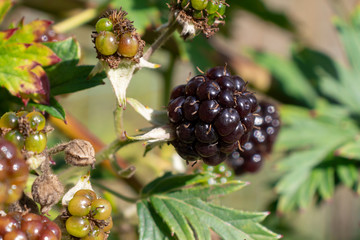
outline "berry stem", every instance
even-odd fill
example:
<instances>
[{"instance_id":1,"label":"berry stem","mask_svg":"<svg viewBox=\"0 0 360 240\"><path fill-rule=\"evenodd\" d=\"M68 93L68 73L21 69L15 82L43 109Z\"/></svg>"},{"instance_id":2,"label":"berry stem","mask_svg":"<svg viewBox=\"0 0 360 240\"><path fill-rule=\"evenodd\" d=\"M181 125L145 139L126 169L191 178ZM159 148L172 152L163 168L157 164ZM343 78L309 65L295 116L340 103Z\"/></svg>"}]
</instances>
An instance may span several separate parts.
<instances>
[{"instance_id":1,"label":"berry stem","mask_svg":"<svg viewBox=\"0 0 360 240\"><path fill-rule=\"evenodd\" d=\"M164 31L162 33L150 47L144 54L143 57L145 60L149 60L153 53L163 45L172 35L176 30L178 26L178 24L175 17L175 19L173 21L169 22L167 29Z\"/></svg>"},{"instance_id":2,"label":"berry stem","mask_svg":"<svg viewBox=\"0 0 360 240\"><path fill-rule=\"evenodd\" d=\"M47 154L50 155L54 155L60 152L65 150L67 145L69 144L67 143L61 143L63 144L59 144L53 147L47 151Z\"/></svg>"},{"instance_id":3,"label":"berry stem","mask_svg":"<svg viewBox=\"0 0 360 240\"><path fill-rule=\"evenodd\" d=\"M137 142L137 140L128 139L124 140L115 139L110 145L109 145L98 153L96 155L96 160L97 158L96 165L97 165L104 161L104 160L111 159L112 159L111 156L121 149L123 147L132 143Z\"/></svg>"},{"instance_id":4,"label":"berry stem","mask_svg":"<svg viewBox=\"0 0 360 240\"><path fill-rule=\"evenodd\" d=\"M123 118L124 112L123 108L118 106L114 111L114 118L115 130L117 138L121 140L125 140L126 138L124 129Z\"/></svg>"},{"instance_id":5,"label":"berry stem","mask_svg":"<svg viewBox=\"0 0 360 240\"><path fill-rule=\"evenodd\" d=\"M170 56L170 60L168 69L164 72L164 87L163 104L166 106L168 103L170 98L170 94L172 85L172 77L177 57L176 55L172 53Z\"/></svg>"},{"instance_id":6,"label":"berry stem","mask_svg":"<svg viewBox=\"0 0 360 240\"><path fill-rule=\"evenodd\" d=\"M65 135L71 139L81 139L89 141L93 146L96 152L104 151L109 148L113 144L107 146L98 138L94 135L81 123L76 119L68 112L66 114L67 125L62 120L52 117L49 118L52 125L56 127L59 130ZM107 169L116 177L124 181L133 189L139 193L143 186L143 184L134 176L130 178L124 178L116 173L114 169L113 165L110 160L106 159L101 160L97 156L96 159L99 159L99 163L101 162L101 166ZM84 174L91 170L90 167L85 167L80 169L75 167L73 167L66 170L61 173L61 177L64 181L67 181L73 177L78 176L80 171ZM123 169L128 167L126 160L122 158L115 154L116 158L116 163L114 159L112 162L119 165ZM106 155L111 157L113 152L108 151L108 155ZM121 140L115 140L116 142ZM117 150L121 148L120 146ZM106 154L102 155L105 156Z\"/></svg>"},{"instance_id":7,"label":"berry stem","mask_svg":"<svg viewBox=\"0 0 360 240\"><path fill-rule=\"evenodd\" d=\"M91 181L93 185L98 187L103 190L104 190L121 199L127 202L134 203L136 203L138 200L138 198L133 198L122 195L122 194L115 191L109 188L98 181L94 180Z\"/></svg>"}]
</instances>

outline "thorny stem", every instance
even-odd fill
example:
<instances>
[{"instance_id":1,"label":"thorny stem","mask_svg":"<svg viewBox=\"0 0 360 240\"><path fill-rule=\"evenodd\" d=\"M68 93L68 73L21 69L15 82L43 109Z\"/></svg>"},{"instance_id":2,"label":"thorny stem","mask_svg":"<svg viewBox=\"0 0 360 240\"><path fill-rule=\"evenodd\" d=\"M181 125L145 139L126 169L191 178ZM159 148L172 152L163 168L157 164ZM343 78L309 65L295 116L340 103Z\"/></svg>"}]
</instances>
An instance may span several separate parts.
<instances>
[{"instance_id":1,"label":"thorny stem","mask_svg":"<svg viewBox=\"0 0 360 240\"><path fill-rule=\"evenodd\" d=\"M145 60L149 60L153 53L163 45L172 35L176 30L178 26L178 24L175 17L175 19L173 21L169 22L169 24L167 28L157 39L144 54L143 57Z\"/></svg>"},{"instance_id":2,"label":"thorny stem","mask_svg":"<svg viewBox=\"0 0 360 240\"><path fill-rule=\"evenodd\" d=\"M91 181L93 185L98 187L106 191L119 198L123 200L131 203L134 203L139 199L135 198L131 198L123 195L109 188L97 181L91 180L93 181Z\"/></svg>"},{"instance_id":3,"label":"thorny stem","mask_svg":"<svg viewBox=\"0 0 360 240\"><path fill-rule=\"evenodd\" d=\"M117 139L114 141L104 149L97 154L96 155L96 160L97 158L96 165L97 165L107 159L112 159L113 154L114 154L118 151L123 147L132 143L137 142L137 140L126 139L124 141Z\"/></svg>"}]
</instances>

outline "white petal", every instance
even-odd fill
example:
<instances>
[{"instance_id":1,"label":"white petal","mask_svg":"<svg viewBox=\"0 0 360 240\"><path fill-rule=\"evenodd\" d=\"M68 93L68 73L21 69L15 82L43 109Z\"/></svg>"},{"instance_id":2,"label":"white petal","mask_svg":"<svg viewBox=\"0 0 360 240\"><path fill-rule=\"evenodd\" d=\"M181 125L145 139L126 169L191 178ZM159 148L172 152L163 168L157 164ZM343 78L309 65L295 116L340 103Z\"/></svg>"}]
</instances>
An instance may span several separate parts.
<instances>
[{"instance_id":1,"label":"white petal","mask_svg":"<svg viewBox=\"0 0 360 240\"><path fill-rule=\"evenodd\" d=\"M135 99L131 98L127 98L127 102L141 115L149 122L157 126L165 125L168 121L167 113L168 112L164 111L155 110L147 106L142 105L140 102Z\"/></svg>"},{"instance_id":2,"label":"white petal","mask_svg":"<svg viewBox=\"0 0 360 240\"><path fill-rule=\"evenodd\" d=\"M154 128L148 132L142 135L131 137L128 136L129 139L135 140L146 141L151 143L158 142L163 142L172 141L170 140L174 139L174 131L169 125L165 125L160 127Z\"/></svg>"},{"instance_id":3,"label":"white petal","mask_svg":"<svg viewBox=\"0 0 360 240\"><path fill-rule=\"evenodd\" d=\"M82 189L88 189L94 191L91 185L90 180L90 173L87 173L89 174L80 177L80 178L74 187L69 190L63 197L62 200L62 204L63 206L67 206L69 202L73 197L76 192Z\"/></svg>"}]
</instances>

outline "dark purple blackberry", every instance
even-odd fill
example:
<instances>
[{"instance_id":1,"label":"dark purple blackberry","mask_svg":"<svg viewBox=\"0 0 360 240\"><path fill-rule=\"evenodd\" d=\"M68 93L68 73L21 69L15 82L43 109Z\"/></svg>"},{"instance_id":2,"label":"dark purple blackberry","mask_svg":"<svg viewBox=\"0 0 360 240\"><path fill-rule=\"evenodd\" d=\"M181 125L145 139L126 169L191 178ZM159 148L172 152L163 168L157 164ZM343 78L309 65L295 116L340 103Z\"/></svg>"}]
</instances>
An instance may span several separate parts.
<instances>
[{"instance_id":1,"label":"dark purple blackberry","mask_svg":"<svg viewBox=\"0 0 360 240\"><path fill-rule=\"evenodd\" d=\"M186 120L192 121L196 120L198 118L199 102L194 96L188 96L185 100L185 101L183 105L183 113Z\"/></svg>"},{"instance_id":2,"label":"dark purple blackberry","mask_svg":"<svg viewBox=\"0 0 360 240\"><path fill-rule=\"evenodd\" d=\"M188 96L195 96L196 94L197 89L201 84L205 82L207 78L206 77L202 75L198 75L189 80L189 81L186 85L185 90L185 94Z\"/></svg>"},{"instance_id":3,"label":"dark purple blackberry","mask_svg":"<svg viewBox=\"0 0 360 240\"><path fill-rule=\"evenodd\" d=\"M257 102L253 94L246 90L246 83L239 77L235 76L231 76L226 67L221 66L210 69L203 75L196 76L189 80L187 84L178 86L172 91L170 102L168 106L168 114L171 126L174 127L176 139L170 143L174 146L179 155L188 161L193 161L197 159L202 159L206 164L213 165L217 165L225 160L227 156L239 148L241 140L246 133L252 130L254 123L254 112L257 107Z\"/></svg>"},{"instance_id":4,"label":"dark purple blackberry","mask_svg":"<svg viewBox=\"0 0 360 240\"><path fill-rule=\"evenodd\" d=\"M195 130L194 126L190 123L189 122L185 122L177 126L176 131L177 138L181 139L183 143L192 143L194 142L196 138L195 137Z\"/></svg>"},{"instance_id":5,"label":"dark purple blackberry","mask_svg":"<svg viewBox=\"0 0 360 240\"><path fill-rule=\"evenodd\" d=\"M182 106L185 101L185 97L181 96L171 101L168 107L168 114L169 120L173 123L177 123L181 121L183 117L183 111Z\"/></svg>"},{"instance_id":6,"label":"dark purple blackberry","mask_svg":"<svg viewBox=\"0 0 360 240\"><path fill-rule=\"evenodd\" d=\"M251 112L251 108L252 109L250 100L245 96L236 96L236 101L235 99L236 105L236 109L240 115L241 118L243 118Z\"/></svg>"},{"instance_id":7,"label":"dark purple blackberry","mask_svg":"<svg viewBox=\"0 0 360 240\"><path fill-rule=\"evenodd\" d=\"M235 90L235 86L234 82L232 78L228 76L223 76L216 79L216 80L221 89L223 90L227 89L231 91Z\"/></svg>"},{"instance_id":8,"label":"dark purple blackberry","mask_svg":"<svg viewBox=\"0 0 360 240\"><path fill-rule=\"evenodd\" d=\"M233 91L228 90L224 90L220 92L217 97L217 101L223 106L228 107L234 107L235 104Z\"/></svg>"},{"instance_id":9,"label":"dark purple blackberry","mask_svg":"<svg viewBox=\"0 0 360 240\"><path fill-rule=\"evenodd\" d=\"M210 124L202 122L198 122L195 127L195 135L197 140L204 143L215 143L218 139L218 135L212 124Z\"/></svg>"},{"instance_id":10,"label":"dark purple blackberry","mask_svg":"<svg viewBox=\"0 0 360 240\"><path fill-rule=\"evenodd\" d=\"M229 155L227 162L234 170L235 174L238 175L248 172L254 173L260 169L263 163L263 159L272 152L272 147L276 139L280 126L280 121L278 112L274 105L265 101L261 101L257 107L257 109L254 120L250 120L255 116L253 114L247 115L244 119L244 125L255 125L254 129L242 136L240 141L242 147L242 151L237 149ZM257 100L254 98L252 93L250 98L253 106L257 105Z\"/></svg>"},{"instance_id":11,"label":"dark purple blackberry","mask_svg":"<svg viewBox=\"0 0 360 240\"><path fill-rule=\"evenodd\" d=\"M220 113L216 119L214 123L214 124L219 135L224 136L231 134L233 132L240 121L240 117L238 113L235 109L231 108L227 108L220 112Z\"/></svg>"},{"instance_id":12,"label":"dark purple blackberry","mask_svg":"<svg viewBox=\"0 0 360 240\"><path fill-rule=\"evenodd\" d=\"M176 99L177 97L184 96L185 94L185 87L186 85L184 84L182 85L180 85L174 88L171 93L170 98L170 100Z\"/></svg>"},{"instance_id":13,"label":"dark purple blackberry","mask_svg":"<svg viewBox=\"0 0 360 240\"><path fill-rule=\"evenodd\" d=\"M216 82L212 81L207 81L203 83L197 88L196 94L199 100L208 100L215 99L220 92L221 91L220 87Z\"/></svg>"},{"instance_id":14,"label":"dark purple blackberry","mask_svg":"<svg viewBox=\"0 0 360 240\"><path fill-rule=\"evenodd\" d=\"M199 116L200 120L205 121L203 122L209 123L213 122L217 115L220 113L221 109L219 104L214 100L205 100L207 101L202 101L199 110Z\"/></svg>"},{"instance_id":15,"label":"dark purple blackberry","mask_svg":"<svg viewBox=\"0 0 360 240\"><path fill-rule=\"evenodd\" d=\"M241 77L237 76L232 76L232 78L234 85L236 91L240 92L244 92L246 90L246 86L247 84Z\"/></svg>"},{"instance_id":16,"label":"dark purple blackberry","mask_svg":"<svg viewBox=\"0 0 360 240\"><path fill-rule=\"evenodd\" d=\"M205 75L210 78L210 79L215 80L223 76L230 76L230 73L226 67L227 66L216 66L218 67L214 67L208 70Z\"/></svg>"}]
</instances>

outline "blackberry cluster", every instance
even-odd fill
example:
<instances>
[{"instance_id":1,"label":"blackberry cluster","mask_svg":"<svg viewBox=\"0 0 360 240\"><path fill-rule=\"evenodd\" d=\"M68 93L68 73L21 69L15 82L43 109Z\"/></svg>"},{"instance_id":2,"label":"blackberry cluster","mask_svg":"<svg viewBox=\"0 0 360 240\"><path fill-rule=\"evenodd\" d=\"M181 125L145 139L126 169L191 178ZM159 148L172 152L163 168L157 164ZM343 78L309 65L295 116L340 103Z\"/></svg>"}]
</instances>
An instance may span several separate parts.
<instances>
[{"instance_id":1,"label":"blackberry cluster","mask_svg":"<svg viewBox=\"0 0 360 240\"><path fill-rule=\"evenodd\" d=\"M5 216L0 216L0 238L5 240L9 239L24 240L30 239L35 240L61 240L61 231L59 227L54 222L50 221L47 217L31 213L10 212Z\"/></svg>"},{"instance_id":2,"label":"blackberry cluster","mask_svg":"<svg viewBox=\"0 0 360 240\"><path fill-rule=\"evenodd\" d=\"M206 164L216 166L225 160L227 156L240 146L240 142L243 137L252 130L254 123L254 113L258 106L256 98L253 93L247 91L245 80L237 76L231 76L226 67L220 66L209 69L206 74L193 77L186 85L181 85L177 87L172 91L168 108L168 115L171 125L176 133L176 139L170 142L175 148L179 155L187 161L195 161L201 158Z\"/></svg>"},{"instance_id":3,"label":"blackberry cluster","mask_svg":"<svg viewBox=\"0 0 360 240\"><path fill-rule=\"evenodd\" d=\"M28 167L23 158L21 158L15 146L10 142L0 138L0 209L3 209L4 205L7 205L15 202L21 198L23 190L26 184L27 178L28 180L29 171Z\"/></svg>"},{"instance_id":4,"label":"blackberry cluster","mask_svg":"<svg viewBox=\"0 0 360 240\"><path fill-rule=\"evenodd\" d=\"M266 101L260 101L259 106L257 113L258 114L255 118L254 127L250 134L250 137L248 141L242 145L243 151L236 150L228 157L227 163L233 168L236 175L242 174L246 172L254 172L258 171L261 167L264 159L267 155L271 153L273 145L276 139L278 132L280 128L280 120L278 111L274 105Z\"/></svg>"},{"instance_id":5,"label":"blackberry cluster","mask_svg":"<svg viewBox=\"0 0 360 240\"><path fill-rule=\"evenodd\" d=\"M69 202L67 208L68 212L66 218L66 229L69 234L82 240L98 239L100 240L107 239L107 234L111 229L113 225L111 214L112 209L110 204L107 200L103 199L97 197L96 193L90 190L83 189L76 192L73 197Z\"/></svg>"},{"instance_id":6,"label":"blackberry cluster","mask_svg":"<svg viewBox=\"0 0 360 240\"><path fill-rule=\"evenodd\" d=\"M44 130L46 122L45 117L39 112L34 111L30 113L26 111L21 111L17 113L11 112L5 113L0 119L0 135L17 146L20 150L24 149L29 152L40 153L46 148L47 140L46 132Z\"/></svg>"}]
</instances>

